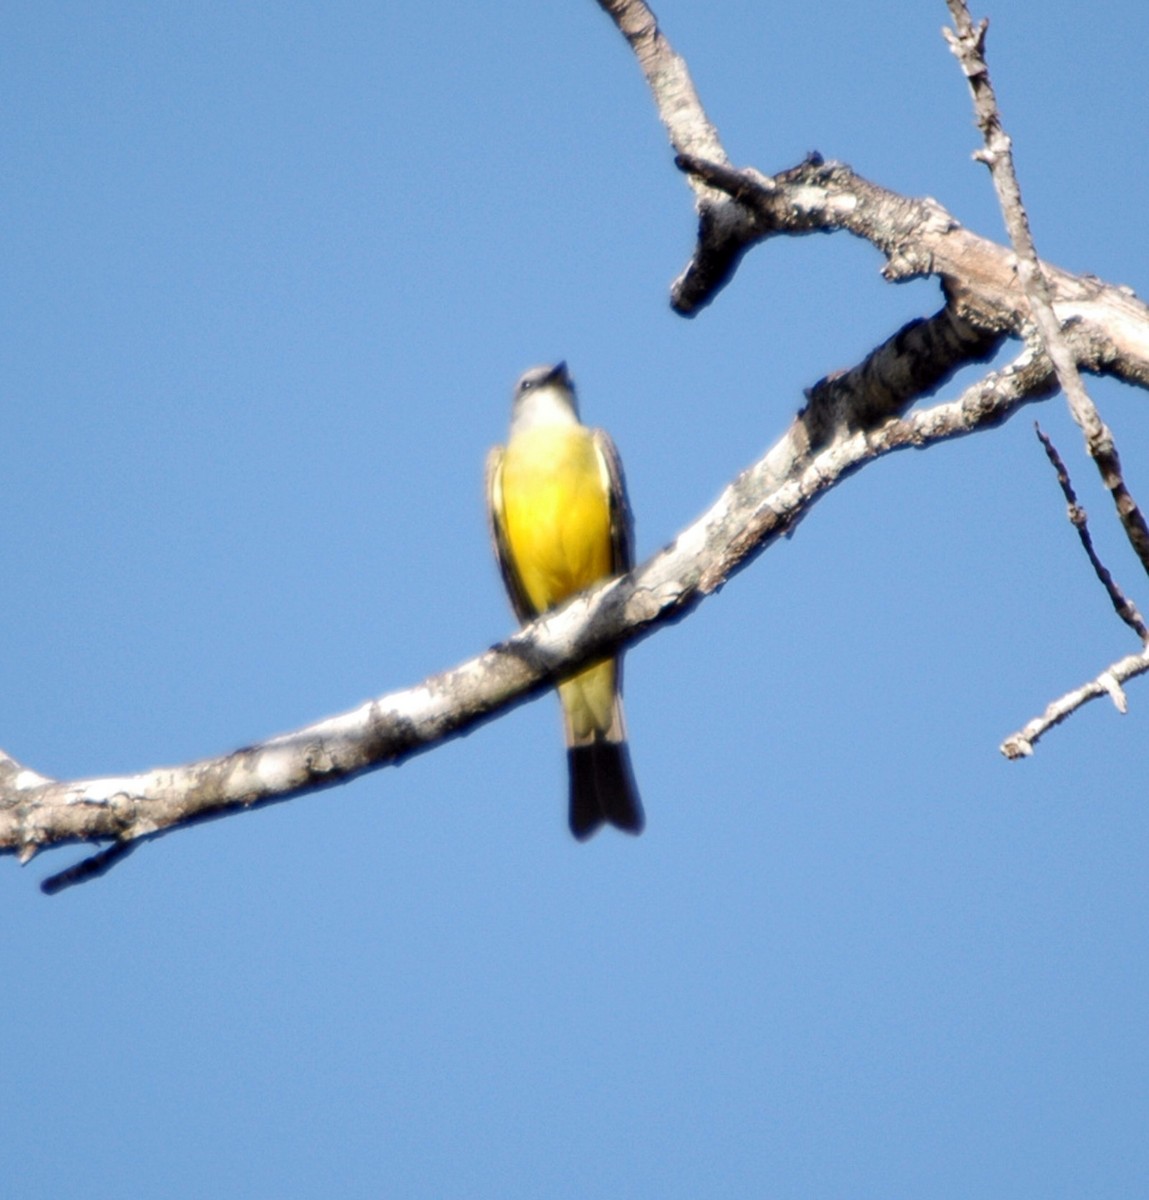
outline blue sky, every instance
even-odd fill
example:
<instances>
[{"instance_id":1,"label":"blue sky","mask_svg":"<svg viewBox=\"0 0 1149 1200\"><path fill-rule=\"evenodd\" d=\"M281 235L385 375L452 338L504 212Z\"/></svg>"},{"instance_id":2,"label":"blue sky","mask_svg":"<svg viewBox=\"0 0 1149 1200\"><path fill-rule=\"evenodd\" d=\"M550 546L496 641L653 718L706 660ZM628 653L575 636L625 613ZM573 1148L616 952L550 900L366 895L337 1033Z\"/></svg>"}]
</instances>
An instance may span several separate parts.
<instances>
[{"instance_id":1,"label":"blue sky","mask_svg":"<svg viewBox=\"0 0 1149 1200\"><path fill-rule=\"evenodd\" d=\"M558 706L547 696L449 746L341 789L161 839L100 881L47 900L37 882L81 855L74 849L0 871L6 1019L0 1037L0 1119L12 1196L429 1196L1128 1197L1149 1186L1147 684L1133 684L1126 718L1098 703L1051 736L1030 762L1006 764L995 747L1048 702L1134 647L1083 560L1031 423L1038 416L1066 455L1106 561L1144 605L1149 601L1059 398L985 436L880 462L834 491L797 530L692 616L628 656L627 713L649 830L575 845L567 833ZM292 5L14 3L6 6L0 64L4 447L0 594L7 623L0 745L29 766L61 777L132 770L214 754L327 715L467 658L512 629L481 513L482 459L505 429L511 383L528 364L567 358L588 420L610 426L627 465L641 557L662 546L783 430L809 385L940 303L935 283L882 284L878 253L843 236L772 243L751 253L733 286L693 322L671 315L666 292L693 244L693 211L633 59L595 4ZM657 8L735 162L779 171L815 149L896 190L934 196L977 232L1003 236L963 80L940 35L946 6L907 0L812 7L670 0ZM1144 5L1109 4L1082 22L1078 4L1053 0L1038 13L994 8L988 50L1039 248L1057 264L1147 291ZM1149 496L1144 396L1101 382L1091 389L1118 436L1135 494Z\"/></svg>"}]
</instances>

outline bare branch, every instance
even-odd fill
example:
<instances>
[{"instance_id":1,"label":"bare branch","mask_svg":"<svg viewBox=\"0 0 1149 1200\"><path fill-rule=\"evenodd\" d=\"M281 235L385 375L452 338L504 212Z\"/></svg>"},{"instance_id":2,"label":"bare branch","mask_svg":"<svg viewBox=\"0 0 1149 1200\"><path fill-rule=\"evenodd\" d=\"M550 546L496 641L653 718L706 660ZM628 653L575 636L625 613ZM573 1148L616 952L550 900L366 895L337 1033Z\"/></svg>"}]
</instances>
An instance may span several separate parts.
<instances>
[{"instance_id":1,"label":"bare branch","mask_svg":"<svg viewBox=\"0 0 1149 1200\"><path fill-rule=\"evenodd\" d=\"M776 176L764 187L760 173L679 155L679 167L728 192L754 213L761 237L845 231L869 242L887 257L882 275L893 282L929 275L940 277L949 304L963 321L985 332L1022 336L1030 318L1029 306L1016 280L1015 257L1009 249L968 231L934 199L905 197L864 179L845 164L812 158ZM1076 360L1089 370L1111 374L1136 386L1149 387L1149 308L1128 287L1111 285L1091 276L1078 276L1043 263L1057 313L1072 340Z\"/></svg>"},{"instance_id":2,"label":"bare branch","mask_svg":"<svg viewBox=\"0 0 1149 1200\"><path fill-rule=\"evenodd\" d=\"M658 25L656 17L643 0L598 0L600 6L612 19L636 55L675 153L695 155L718 162L728 161L717 132L706 115L684 60L676 54ZM671 305L683 316L693 316L712 299L731 278L745 250L758 237L750 216L730 197L692 178L699 218L698 240L691 261L671 287Z\"/></svg>"},{"instance_id":3,"label":"bare branch","mask_svg":"<svg viewBox=\"0 0 1149 1200\"><path fill-rule=\"evenodd\" d=\"M1001 370L990 372L982 380L966 389L957 399L912 412L899 420L889 422L870 437L879 454L903 448L926 448L932 444L999 425L1025 404L1052 395L1054 380L1045 357L1027 348L1015 361Z\"/></svg>"},{"instance_id":4,"label":"bare branch","mask_svg":"<svg viewBox=\"0 0 1149 1200\"><path fill-rule=\"evenodd\" d=\"M673 49L660 28L654 14L642 0L598 0L601 8L611 17L633 51L648 83L672 146L677 153L689 153L724 162L726 157L717 131L707 116L693 83L686 63Z\"/></svg>"},{"instance_id":5,"label":"bare branch","mask_svg":"<svg viewBox=\"0 0 1149 1200\"><path fill-rule=\"evenodd\" d=\"M1126 657L1106 669L1093 680L1052 702L1041 716L1033 719L1021 730L1006 739L999 748L1007 758L1016 759L1031 756L1036 742L1047 730L1060 723L1086 703L1102 695L1109 695L1118 711L1123 714L1128 710L1127 698L1122 686L1128 679L1149 670L1149 630L1135 605L1125 596L1097 555L1089 531L1085 512L1079 505L1065 466L1052 442L1035 423L1035 429L1055 470L1067 503L1069 520L1074 526L1097 576L1105 588L1117 613L1137 634L1144 646L1140 653Z\"/></svg>"},{"instance_id":6,"label":"bare branch","mask_svg":"<svg viewBox=\"0 0 1149 1200\"><path fill-rule=\"evenodd\" d=\"M842 428L868 429L891 417L903 414L914 401L933 392L967 363L989 359L1002 342L1004 336L973 327L948 306L928 319L916 318L876 348L857 367L825 377L806 392L808 402L802 414L811 450L822 447Z\"/></svg>"},{"instance_id":7,"label":"bare branch","mask_svg":"<svg viewBox=\"0 0 1149 1200\"><path fill-rule=\"evenodd\" d=\"M984 19L974 26L965 0L946 0L958 32L946 28L942 31L966 74L986 148L974 155L989 166L1016 258L1017 271L1033 317L1055 369L1073 416L1085 435L1086 445L1111 495L1129 541L1149 574L1149 525L1127 489L1113 436L1084 387L1074 358L1062 335L1060 321L1055 313L1047 280L1038 259L1013 164L1011 141L1003 126L984 53L988 21Z\"/></svg>"},{"instance_id":8,"label":"bare branch","mask_svg":"<svg viewBox=\"0 0 1149 1200\"><path fill-rule=\"evenodd\" d=\"M700 221L698 244L690 264L672 287L672 304L682 315L695 315L729 281L749 246L772 235L847 230L872 242L888 257L884 274L891 282L931 273L940 276L958 315L985 331L1019 333L1032 314L1017 285L1016 259L1003 248L967 232L935 201L910 199L871 185L841 164L824 164L816 155L796 169L772 177L753 170L732 168L718 135L703 108L684 61L674 51L644 0L597 0L629 43L643 72L681 168L687 171L695 188ZM1082 362L1091 369L1103 369L1140 386L1149 386L1149 310L1126 288L1111 287L1045 267L1059 321L1084 321L1091 351Z\"/></svg>"},{"instance_id":9,"label":"bare branch","mask_svg":"<svg viewBox=\"0 0 1149 1200\"><path fill-rule=\"evenodd\" d=\"M1137 607L1123 592L1097 554L1090 534L1086 512L1079 504L1065 465L1050 439L1035 422L1035 430L1057 475L1058 481L1067 502L1067 514L1070 522L1077 531L1081 543L1098 578L1106 590L1117 614L1136 633L1143 643L1149 643L1149 632Z\"/></svg>"},{"instance_id":10,"label":"bare branch","mask_svg":"<svg viewBox=\"0 0 1149 1200\"><path fill-rule=\"evenodd\" d=\"M1071 691L1051 703L1042 714L1005 740L1000 747L1001 753L1011 760L1031 756L1035 743L1050 729L1092 700L1108 695L1122 715L1127 711L1127 703L1122 684L1134 677L1149 671L1149 646L1114 663L1094 679Z\"/></svg>"},{"instance_id":11,"label":"bare branch","mask_svg":"<svg viewBox=\"0 0 1149 1200\"><path fill-rule=\"evenodd\" d=\"M44 895L54 895L65 889L102 876L136 849L140 842L118 842L66 869L44 880L40 886Z\"/></svg>"},{"instance_id":12,"label":"bare branch","mask_svg":"<svg viewBox=\"0 0 1149 1200\"><path fill-rule=\"evenodd\" d=\"M670 545L631 574L592 589L527 626L509 640L458 667L324 721L218 758L126 776L72 781L52 781L0 755L0 852L18 853L24 862L48 845L111 840L121 847L227 813L272 803L349 780L369 770L395 763L470 729L614 647L646 636L659 626L682 617L796 524L824 493L868 462L899 449L918 448L999 423L1026 401L1048 392L1051 378L1045 358L1027 349L1014 365L992 374L953 401L864 428L845 428L813 454L803 413L798 416L778 443L727 487L717 501ZM119 850L64 874L63 884L90 877L122 855Z\"/></svg>"}]
</instances>

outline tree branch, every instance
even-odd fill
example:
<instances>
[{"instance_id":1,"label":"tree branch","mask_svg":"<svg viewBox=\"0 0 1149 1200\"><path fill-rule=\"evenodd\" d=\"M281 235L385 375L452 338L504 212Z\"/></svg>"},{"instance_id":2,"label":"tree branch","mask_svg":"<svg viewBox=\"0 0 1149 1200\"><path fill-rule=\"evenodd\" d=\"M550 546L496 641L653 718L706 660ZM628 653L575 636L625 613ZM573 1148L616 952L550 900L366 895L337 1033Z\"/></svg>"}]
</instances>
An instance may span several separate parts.
<instances>
[{"instance_id":1,"label":"tree branch","mask_svg":"<svg viewBox=\"0 0 1149 1200\"><path fill-rule=\"evenodd\" d=\"M968 82L986 148L974 156L989 166L1016 259L1017 273L1033 316L1075 420L1083 431L1088 449L1112 498L1126 535L1145 570L1149 574L1149 526L1127 487L1113 436L1086 390L1055 313L1048 281L1039 261L1013 163L1011 141L1003 125L984 52L988 21L984 19L974 26L965 0L946 0L957 30L942 29L949 45L961 65Z\"/></svg>"},{"instance_id":2,"label":"tree branch","mask_svg":"<svg viewBox=\"0 0 1149 1200\"><path fill-rule=\"evenodd\" d=\"M893 282L931 275L940 278L945 296L959 318L985 333L1022 337L1030 317L1030 307L1017 281L1011 250L967 230L935 200L904 197L858 176L848 165L812 157L763 184L760 173L679 154L676 160L680 168L733 195L755 215L758 238L844 231L867 241L887 257L882 276ZM1149 307L1127 287L1108 284L1092 276L1078 276L1043 263L1058 317L1073 340L1076 360L1091 371L1109 374L1140 387L1149 387Z\"/></svg>"},{"instance_id":3,"label":"tree branch","mask_svg":"<svg viewBox=\"0 0 1149 1200\"><path fill-rule=\"evenodd\" d=\"M1050 704L1043 713L1004 741L999 750L1010 760L1031 756L1035 744L1045 732L1060 723L1087 703L1102 696L1108 695L1122 715L1127 711L1127 700L1121 685L1134 677L1149 671L1149 646L1114 663L1094 679L1067 693Z\"/></svg>"},{"instance_id":4,"label":"tree branch","mask_svg":"<svg viewBox=\"0 0 1149 1200\"><path fill-rule=\"evenodd\" d=\"M676 54L658 25L656 17L643 0L598 0L601 8L610 16L636 55L675 153L695 155L725 163L726 156L718 135L703 108L684 60ZM745 250L755 237L752 218L733 198L692 178L699 221L697 243L690 262L671 286L671 306L683 316L693 316L712 299L732 277Z\"/></svg>"},{"instance_id":5,"label":"tree branch","mask_svg":"<svg viewBox=\"0 0 1149 1200\"><path fill-rule=\"evenodd\" d=\"M136 849L140 843L137 841L117 842L70 867L44 880L40 886L44 895L54 895L68 888L102 876Z\"/></svg>"},{"instance_id":6,"label":"tree branch","mask_svg":"<svg viewBox=\"0 0 1149 1200\"><path fill-rule=\"evenodd\" d=\"M1011 139L1005 131L985 56L986 19L974 26L965 0L946 0L957 31L945 28L943 33L967 79L985 146L974 157L988 165L1015 256L1017 273L1035 325L1067 399L1072 416L1082 430L1088 450L1112 499L1128 540L1149 574L1149 526L1127 487L1113 436L1086 390L1054 307L1049 278L1038 257L1013 162ZM1143 652L1104 670L1096 679L1053 702L1045 713L1003 743L1001 750L1009 758L1029 756L1042 733L1100 694L1109 694L1121 714L1127 710L1127 700L1120 683L1145 669ZM1119 615L1136 631L1145 647L1147 631L1138 611L1122 593L1094 551L1083 511L1078 506L1064 466L1050 440L1037 430L1049 458L1054 465L1069 506L1070 520L1076 527L1088 557Z\"/></svg>"},{"instance_id":7,"label":"tree branch","mask_svg":"<svg viewBox=\"0 0 1149 1200\"><path fill-rule=\"evenodd\" d=\"M827 443L839 429L871 429L885 419L903 414L918 398L932 393L962 367L991 358L1003 340L1003 336L973 327L948 305L932 317L914 319L880 345L854 368L825 377L806 392L807 404L802 414L810 449L818 449Z\"/></svg>"},{"instance_id":8,"label":"tree branch","mask_svg":"<svg viewBox=\"0 0 1149 1200\"><path fill-rule=\"evenodd\" d=\"M1104 587L1117 614L1137 635L1144 644L1149 644L1149 631L1137 607L1123 592L1097 554L1088 526L1087 514L1079 504L1066 467L1051 440L1035 422L1035 430L1055 471L1066 502L1068 519L1077 531L1079 538L1097 577Z\"/></svg>"},{"instance_id":9,"label":"tree branch","mask_svg":"<svg viewBox=\"0 0 1149 1200\"><path fill-rule=\"evenodd\" d=\"M591 589L525 627L501 645L413 687L379 697L345 713L217 758L125 776L59 782L33 772L0 751L0 853L17 853L25 863L41 849L61 844L111 840L121 847L235 811L259 807L349 780L369 770L396 763L471 729L615 647L638 639L687 613L795 525L828 490L868 462L896 450L921 447L1000 423L1023 403L1048 391L1051 377L1044 359L1027 350L1011 367L992 373L956 400L861 428L841 428L817 453L811 453L805 415L799 413L782 439L726 488L717 501L666 548L630 574ZM65 884L94 876L123 852L117 852L57 878Z\"/></svg>"}]
</instances>

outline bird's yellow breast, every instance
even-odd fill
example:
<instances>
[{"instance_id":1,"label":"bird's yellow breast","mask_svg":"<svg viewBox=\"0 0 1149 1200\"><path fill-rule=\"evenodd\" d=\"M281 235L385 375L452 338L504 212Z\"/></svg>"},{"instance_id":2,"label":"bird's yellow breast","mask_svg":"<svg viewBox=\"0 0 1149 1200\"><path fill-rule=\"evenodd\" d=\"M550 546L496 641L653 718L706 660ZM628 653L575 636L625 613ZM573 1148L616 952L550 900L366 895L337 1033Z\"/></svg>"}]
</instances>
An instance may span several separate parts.
<instances>
[{"instance_id":1,"label":"bird's yellow breast","mask_svg":"<svg viewBox=\"0 0 1149 1200\"><path fill-rule=\"evenodd\" d=\"M612 573L611 513L608 480L590 429L577 425L539 427L525 431L511 439L504 454L501 476L502 517L510 552L527 597L537 612L553 607L573 593Z\"/></svg>"}]
</instances>

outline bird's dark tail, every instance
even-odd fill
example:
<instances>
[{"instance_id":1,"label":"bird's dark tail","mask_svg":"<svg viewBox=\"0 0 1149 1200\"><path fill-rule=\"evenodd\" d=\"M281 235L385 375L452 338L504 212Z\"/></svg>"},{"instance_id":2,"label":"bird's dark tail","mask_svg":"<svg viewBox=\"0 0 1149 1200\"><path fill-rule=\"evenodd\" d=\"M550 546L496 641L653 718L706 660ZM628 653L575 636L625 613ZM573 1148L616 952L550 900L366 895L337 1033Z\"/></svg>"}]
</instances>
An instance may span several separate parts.
<instances>
[{"instance_id":1,"label":"bird's dark tail","mask_svg":"<svg viewBox=\"0 0 1149 1200\"><path fill-rule=\"evenodd\" d=\"M605 822L633 834L641 833L645 822L643 810L632 771L627 743L600 738L567 748L570 782L570 801L569 816L571 832L579 840L586 840Z\"/></svg>"}]
</instances>

